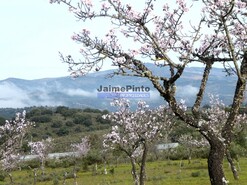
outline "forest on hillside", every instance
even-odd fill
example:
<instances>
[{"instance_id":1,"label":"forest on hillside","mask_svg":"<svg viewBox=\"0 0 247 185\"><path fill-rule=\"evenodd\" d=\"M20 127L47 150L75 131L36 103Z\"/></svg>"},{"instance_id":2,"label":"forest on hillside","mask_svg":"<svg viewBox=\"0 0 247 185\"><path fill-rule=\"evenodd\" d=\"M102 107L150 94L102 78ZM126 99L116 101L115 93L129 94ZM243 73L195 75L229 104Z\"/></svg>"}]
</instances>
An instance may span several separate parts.
<instances>
[{"instance_id":1,"label":"forest on hillside","mask_svg":"<svg viewBox=\"0 0 247 185\"><path fill-rule=\"evenodd\" d=\"M90 108L80 109L74 108L70 108L65 106L51 107L46 107L42 106L40 107L28 107L15 109L13 108L0 108L0 124L3 125L6 119L10 119L14 118L16 113L24 110L28 111L26 117L28 121L32 121L33 125L25 138L24 150L27 154L30 149L27 145L28 142L33 141L38 141L50 138L54 138L54 147L51 152L65 152L69 151L72 143L79 142L81 138L85 136L89 136L90 142L95 150L99 151L102 149L102 145L103 135L107 133L110 129L112 125L110 121L101 117L110 112L107 110L102 110ZM155 142L156 144L168 142L178 142L180 136L186 134L190 135L194 138L198 139L201 137L198 132L189 127L184 124L180 124L180 121L177 120L175 125L167 139L161 138ZM247 148L246 133L246 127L242 132L235 136L234 143L238 145L232 149L237 150ZM246 113L246 108L242 108L240 113ZM207 155L205 152L203 155Z\"/></svg>"}]
</instances>

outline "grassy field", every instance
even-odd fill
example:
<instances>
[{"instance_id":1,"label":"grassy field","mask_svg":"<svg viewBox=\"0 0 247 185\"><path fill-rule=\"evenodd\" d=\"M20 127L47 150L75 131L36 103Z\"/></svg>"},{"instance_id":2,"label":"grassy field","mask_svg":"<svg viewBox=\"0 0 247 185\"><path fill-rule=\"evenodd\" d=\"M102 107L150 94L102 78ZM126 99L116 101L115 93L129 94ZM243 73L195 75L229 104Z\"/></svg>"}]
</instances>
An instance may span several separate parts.
<instances>
[{"instance_id":1,"label":"grassy field","mask_svg":"<svg viewBox=\"0 0 247 185\"><path fill-rule=\"evenodd\" d=\"M209 179L207 169L207 165L206 160L202 159L193 160L189 165L187 161L165 161L147 162L147 170L146 185L209 185ZM77 179L78 185L133 185L132 177L130 173L130 169L131 169L129 164L121 164L117 166L111 165L107 166L108 172L112 172L107 174L108 175L103 174L103 167L99 166L97 174L93 174L93 167L89 166L88 170L84 171L78 167ZM46 168L45 170L46 174L42 177L40 169L36 172L38 173L37 180L37 185L62 185L64 177L63 176L66 171L68 174L66 180L66 185L74 185L74 180L72 176L72 167L68 168ZM239 173L240 177L239 181L234 180L228 164L225 162L224 166L227 178L230 182L229 185L246 185L247 179L247 159L243 158L240 161L240 165L241 169ZM13 171L12 173L14 184L23 185L29 185L33 184L33 172L30 170ZM4 181L0 181L0 185L7 185L11 183L7 175Z\"/></svg>"}]
</instances>

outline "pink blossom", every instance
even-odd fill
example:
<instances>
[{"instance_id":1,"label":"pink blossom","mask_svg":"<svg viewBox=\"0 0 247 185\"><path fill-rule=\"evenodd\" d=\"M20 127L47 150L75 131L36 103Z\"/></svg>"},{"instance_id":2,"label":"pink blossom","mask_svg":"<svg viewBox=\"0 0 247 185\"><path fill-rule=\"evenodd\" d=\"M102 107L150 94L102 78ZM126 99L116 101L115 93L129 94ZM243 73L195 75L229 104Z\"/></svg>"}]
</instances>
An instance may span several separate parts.
<instances>
[{"instance_id":1,"label":"pink blossom","mask_svg":"<svg viewBox=\"0 0 247 185\"><path fill-rule=\"evenodd\" d=\"M186 3L185 2L187 1L184 0L176 0L176 2L179 6L184 12L188 12L190 10L186 7Z\"/></svg>"},{"instance_id":2,"label":"pink blossom","mask_svg":"<svg viewBox=\"0 0 247 185\"><path fill-rule=\"evenodd\" d=\"M130 55L134 57L135 56L139 54L139 51L137 50L131 50L130 53Z\"/></svg>"},{"instance_id":3,"label":"pink blossom","mask_svg":"<svg viewBox=\"0 0 247 185\"><path fill-rule=\"evenodd\" d=\"M166 4L163 5L163 11L167 12L169 10L169 6L167 2Z\"/></svg>"},{"instance_id":4,"label":"pink blossom","mask_svg":"<svg viewBox=\"0 0 247 185\"><path fill-rule=\"evenodd\" d=\"M169 107L160 107L156 109L149 109L149 107L144 100L138 102L136 111L131 112L130 107L130 102L125 99L118 99L114 101L113 100L112 105L117 107L118 111L112 113L104 116L104 118L111 120L114 125L109 133L104 136L104 147L112 149L116 147L129 152L129 157L140 156L143 150L143 143L152 143L157 137L161 136L161 130L167 128L165 127L172 124L169 116L170 112L168 111ZM167 117L163 116L167 111ZM164 120L166 126L164 126Z\"/></svg>"},{"instance_id":5,"label":"pink blossom","mask_svg":"<svg viewBox=\"0 0 247 185\"><path fill-rule=\"evenodd\" d=\"M49 138L48 138L45 140L34 142L29 142L28 144L31 148L31 153L34 154L38 155L41 161L44 161L50 151L52 147L52 145L53 139Z\"/></svg>"},{"instance_id":6,"label":"pink blossom","mask_svg":"<svg viewBox=\"0 0 247 185\"><path fill-rule=\"evenodd\" d=\"M101 10L106 11L108 11L110 9L110 5L108 3L104 2L101 6Z\"/></svg>"},{"instance_id":7,"label":"pink blossom","mask_svg":"<svg viewBox=\"0 0 247 185\"><path fill-rule=\"evenodd\" d=\"M92 7L93 5L92 4L92 0L81 0L81 2L87 6Z\"/></svg>"},{"instance_id":8,"label":"pink blossom","mask_svg":"<svg viewBox=\"0 0 247 185\"><path fill-rule=\"evenodd\" d=\"M90 33L90 31L89 30L84 28L82 31L83 34L85 35L89 35Z\"/></svg>"},{"instance_id":9,"label":"pink blossom","mask_svg":"<svg viewBox=\"0 0 247 185\"><path fill-rule=\"evenodd\" d=\"M22 140L25 135L32 124L31 122L26 121L26 111L21 112L23 113L17 113L15 119L14 119L10 121L6 120L5 124L2 126L0 126L0 136L1 142L0 149L2 164L3 169L6 170L11 170L16 167L19 162L20 158L20 151L21 153L20 147L22 143Z\"/></svg>"},{"instance_id":10,"label":"pink blossom","mask_svg":"<svg viewBox=\"0 0 247 185\"><path fill-rule=\"evenodd\" d=\"M85 138L82 138L80 143L76 143L72 144L71 145L73 152L74 152L80 156L84 156L88 153L90 149L90 145L88 137L83 137Z\"/></svg>"}]
</instances>

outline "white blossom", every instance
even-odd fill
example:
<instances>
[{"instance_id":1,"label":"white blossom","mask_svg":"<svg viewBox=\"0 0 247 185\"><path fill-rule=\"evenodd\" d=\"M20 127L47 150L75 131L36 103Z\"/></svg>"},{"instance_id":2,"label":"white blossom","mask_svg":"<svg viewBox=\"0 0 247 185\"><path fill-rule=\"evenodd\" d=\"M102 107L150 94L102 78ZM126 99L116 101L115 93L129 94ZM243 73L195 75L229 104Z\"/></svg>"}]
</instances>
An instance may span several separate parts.
<instances>
[{"instance_id":1,"label":"white blossom","mask_svg":"<svg viewBox=\"0 0 247 185\"><path fill-rule=\"evenodd\" d=\"M137 109L131 112L129 100L125 99L116 99L111 104L117 107L117 111L104 116L104 118L111 120L114 125L109 133L104 135L103 147L112 149L119 148L128 153L129 157L136 157L142 153L143 149L143 144L146 143L146 144L151 143L157 138L162 136L161 132L170 125L173 123L170 118L171 114L170 108L166 107L161 107L154 109L149 109L149 106L143 101L139 101L137 104Z\"/></svg>"},{"instance_id":2,"label":"white blossom","mask_svg":"<svg viewBox=\"0 0 247 185\"><path fill-rule=\"evenodd\" d=\"M15 119L11 120L12 121L6 120L4 125L0 126L0 138L1 142L0 149L0 154L1 164L4 170L9 171L7 170L11 170L16 167L19 161L23 138L32 124L31 122L26 121L26 111L21 112L23 113L17 113Z\"/></svg>"},{"instance_id":3,"label":"white blossom","mask_svg":"<svg viewBox=\"0 0 247 185\"><path fill-rule=\"evenodd\" d=\"M89 151L90 149L90 145L88 137L83 137L85 138L82 138L80 143L77 143L71 144L71 149L72 147L73 152L81 157L85 156Z\"/></svg>"}]
</instances>

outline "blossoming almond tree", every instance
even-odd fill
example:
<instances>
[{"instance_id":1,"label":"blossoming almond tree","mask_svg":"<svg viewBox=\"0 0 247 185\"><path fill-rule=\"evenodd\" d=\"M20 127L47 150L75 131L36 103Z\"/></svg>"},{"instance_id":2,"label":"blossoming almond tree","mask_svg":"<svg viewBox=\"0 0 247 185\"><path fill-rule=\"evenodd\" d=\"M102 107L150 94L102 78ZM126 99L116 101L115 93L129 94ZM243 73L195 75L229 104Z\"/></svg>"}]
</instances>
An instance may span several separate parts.
<instances>
[{"instance_id":1,"label":"blossoming almond tree","mask_svg":"<svg viewBox=\"0 0 247 185\"><path fill-rule=\"evenodd\" d=\"M215 133L219 133L218 134L220 138L221 131L224 124L227 120L229 116L229 113L226 106L219 98L220 97L210 94L209 93L209 98L210 100L209 105L211 105L207 108L203 108L202 110L203 116L207 118L208 119L202 119L199 124L204 125L210 125L211 128L213 128ZM189 152L189 158L191 158L191 156L192 148L197 147L205 147L209 146L209 145L208 141L204 138L199 139L195 139L190 135L185 134L187 135L181 135L179 139L179 142L186 146L188 148ZM246 114L238 114L236 117L236 123L232 131L234 135L236 135L240 133L246 125L247 121L247 119ZM233 175L236 180L239 178L238 174L237 169L230 154L229 148L227 148L226 153L226 157L231 167L231 169L233 173Z\"/></svg>"},{"instance_id":2,"label":"blossoming almond tree","mask_svg":"<svg viewBox=\"0 0 247 185\"><path fill-rule=\"evenodd\" d=\"M0 154L1 164L4 171L8 172L11 182L12 184L13 182L12 177L10 171L17 167L19 162L20 162L22 142L25 135L32 124L31 123L31 122L26 121L26 112L24 111L21 113L17 113L15 119L8 121L7 119L3 126L0 126Z\"/></svg>"},{"instance_id":3,"label":"blossoming almond tree","mask_svg":"<svg viewBox=\"0 0 247 185\"><path fill-rule=\"evenodd\" d=\"M38 157L40 161L41 165L42 175L44 175L45 165L45 160L46 160L48 155L52 148L53 142L52 144L53 140L52 138L48 138L45 140L34 142L29 142L28 144L31 148L31 153L34 154L38 155Z\"/></svg>"},{"instance_id":4,"label":"blossoming almond tree","mask_svg":"<svg viewBox=\"0 0 247 185\"><path fill-rule=\"evenodd\" d=\"M169 124L170 128L173 123L170 118L175 117L168 107L160 107L153 110L149 109L147 104L143 101L139 101L138 105L136 110L132 112L130 109L130 104L129 100L125 99L117 99L112 102L112 105L116 106L118 109L117 111L107 115L104 115L103 118L108 119L114 124L110 132L104 136L103 146L107 149L116 149L121 151L125 153L129 158L131 162L132 168L132 173L135 185L143 185L145 180L145 167L148 150L151 144L161 136L163 129L165 129ZM140 158L140 171L139 176L136 167L137 159Z\"/></svg>"},{"instance_id":5,"label":"blossoming almond tree","mask_svg":"<svg viewBox=\"0 0 247 185\"><path fill-rule=\"evenodd\" d=\"M75 158L78 157L85 157L90 150L90 143L88 137L83 137L85 138L82 138L80 143L77 143L71 144L72 151L74 152L74 156ZM76 167L76 163L77 163L75 159L74 169L73 168L74 184L75 185L79 184L77 182L76 168L75 167ZM65 183L65 180L64 181Z\"/></svg>"},{"instance_id":6,"label":"blossoming almond tree","mask_svg":"<svg viewBox=\"0 0 247 185\"><path fill-rule=\"evenodd\" d=\"M202 139L195 138L191 135L187 134L184 134L179 137L178 142L182 144L184 146L185 146L188 152L188 162L190 165L191 161L193 148L195 148L208 147L209 145L209 144L205 138L200 138Z\"/></svg>"},{"instance_id":7,"label":"blossoming almond tree","mask_svg":"<svg viewBox=\"0 0 247 185\"><path fill-rule=\"evenodd\" d=\"M83 75L94 69L98 71L107 63L111 60L111 65L118 67L114 74L136 76L146 78L150 81L164 99L167 101L174 112L182 121L198 130L210 143L210 151L208 159L208 168L211 185L223 185L227 184L226 178L223 169L223 159L226 151L232 140L232 131L235 125L240 106L243 101L247 75L247 52L246 47L247 33L247 3L243 0L207 0L197 1L187 0L165 1L147 0L136 3L132 1L110 0L97 1L87 0L50 0L50 3L58 3L67 5L70 12L74 14L76 18L85 23L80 32L73 35L72 39L81 44L81 53L84 59L77 62L71 55L66 56L61 55L63 61L69 64L72 75ZM203 120L207 120L200 108L205 92L210 72L214 64L222 64L228 74L235 74L237 77L236 88L233 96L231 109L227 118L220 130L216 131L210 124L202 124ZM201 63L204 67L204 71L201 77L201 82L192 107L192 114L190 114L179 107L176 97L176 83L183 75L184 70L188 65L196 62ZM144 63L148 61L152 62L160 67L169 69L161 75L157 75ZM95 24L104 21L105 25L99 34L97 26L89 30L89 23ZM104 33L104 29L109 25L109 30Z\"/></svg>"},{"instance_id":8,"label":"blossoming almond tree","mask_svg":"<svg viewBox=\"0 0 247 185\"><path fill-rule=\"evenodd\" d=\"M222 130L230 115L230 113L227 109L226 105L221 101L219 97L211 94L209 95L210 103L210 108L206 109L202 109L202 114L208 119L203 119L199 121L199 125L203 127L206 125L211 127L214 131L215 134L219 136L217 137L220 138L225 139L221 137L221 134ZM232 131L233 135L236 135L242 131L242 130L245 126L247 122L247 119L246 114L237 114L235 119L235 123L232 128ZM231 169L236 180L240 177L238 177L237 169L231 157L230 153L230 149L228 146L225 151L226 156L228 161L231 166Z\"/></svg>"}]
</instances>

